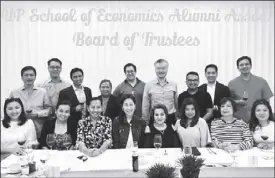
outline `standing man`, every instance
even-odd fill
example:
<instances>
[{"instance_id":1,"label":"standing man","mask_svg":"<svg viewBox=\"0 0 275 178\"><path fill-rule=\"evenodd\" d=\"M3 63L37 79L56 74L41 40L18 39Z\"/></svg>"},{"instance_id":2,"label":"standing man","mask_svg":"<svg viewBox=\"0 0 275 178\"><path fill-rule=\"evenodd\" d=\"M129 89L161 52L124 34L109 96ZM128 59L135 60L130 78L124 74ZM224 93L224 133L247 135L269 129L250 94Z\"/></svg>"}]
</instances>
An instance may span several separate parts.
<instances>
[{"instance_id":1,"label":"standing man","mask_svg":"<svg viewBox=\"0 0 275 178\"><path fill-rule=\"evenodd\" d=\"M87 106L89 105L92 98L92 94L91 89L82 85L84 77L84 73L82 69L78 68L73 68L70 73L70 77L73 83L71 86L64 89L60 91L58 101L68 100L71 104L71 116L69 119L70 125L71 123L76 133L78 122L81 118L86 116L87 110Z\"/></svg>"},{"instance_id":2,"label":"standing man","mask_svg":"<svg viewBox=\"0 0 275 178\"><path fill-rule=\"evenodd\" d=\"M230 97L230 92L228 87L220 83L216 80L218 75L218 67L214 64L210 64L205 67L205 75L208 82L200 86L199 89L209 93L211 97L213 105L214 105L213 110L213 116L209 121L208 123L211 124L211 121L215 118L221 117L219 112L218 107L220 104L220 100L224 97Z\"/></svg>"},{"instance_id":3,"label":"standing man","mask_svg":"<svg viewBox=\"0 0 275 178\"><path fill-rule=\"evenodd\" d=\"M124 71L126 78L123 82L116 87L113 93L113 95L117 98L117 102L120 103L120 101L121 97L125 94L131 94L135 97L136 103L136 109L134 114L139 117L143 116L142 115L142 102L144 89L145 83L137 78L136 76L137 70L135 65L131 63L129 63L124 66Z\"/></svg>"},{"instance_id":4,"label":"standing man","mask_svg":"<svg viewBox=\"0 0 275 178\"><path fill-rule=\"evenodd\" d=\"M72 85L68 82L60 78L60 74L62 70L62 62L57 58L52 58L47 62L48 66L48 70L50 75L50 77L43 82L37 85L38 86L45 89L46 90L52 105L52 109L55 110L57 105L59 92L65 88L66 88Z\"/></svg>"},{"instance_id":5,"label":"standing man","mask_svg":"<svg viewBox=\"0 0 275 178\"><path fill-rule=\"evenodd\" d=\"M208 124L208 126L210 121L211 123L211 120L213 112L213 106L210 94L208 92L201 90L200 91L198 87L199 83L199 76L197 72L192 71L186 74L186 83L188 87L187 91L182 92L179 96L178 100L179 104L179 110L180 108L182 103L185 98L191 98L195 99L199 107L200 113L200 117L204 119Z\"/></svg>"},{"instance_id":6,"label":"standing man","mask_svg":"<svg viewBox=\"0 0 275 178\"><path fill-rule=\"evenodd\" d=\"M34 67L30 66L25 66L21 71L21 78L24 84L24 86L18 89L13 90L10 94L10 97L15 97L20 98L23 103L27 118L29 118L33 120L35 127L38 141L39 140L40 140L41 131L44 123L48 118L48 117L51 113L51 104L45 89L38 87L34 86L34 83L36 79L36 70Z\"/></svg>"},{"instance_id":7,"label":"standing man","mask_svg":"<svg viewBox=\"0 0 275 178\"><path fill-rule=\"evenodd\" d=\"M97 96L101 99L103 111L103 115L108 117L112 119L113 122L114 118L118 116L119 114L120 109L119 105L116 100L116 98L115 96L111 94L112 90L112 84L110 80L105 79L101 81L99 87L101 94L100 96Z\"/></svg>"},{"instance_id":8,"label":"standing man","mask_svg":"<svg viewBox=\"0 0 275 178\"><path fill-rule=\"evenodd\" d=\"M163 104L167 107L168 111L168 116L167 121L166 119L167 124L174 125L176 122L176 116L178 103L177 102L177 84L172 81L167 79L166 76L168 71L169 65L169 64L166 60L162 59L158 59L154 64L157 77L157 79L153 80L145 85L144 94L143 93L142 114L143 118L146 122L148 126L149 123L150 111L152 107L156 105L157 104Z\"/></svg>"},{"instance_id":9,"label":"standing man","mask_svg":"<svg viewBox=\"0 0 275 178\"><path fill-rule=\"evenodd\" d=\"M238 70L240 71L241 75L237 77L229 82L228 86L230 90L232 98L234 99L237 104L238 112L237 110L236 116L244 120L247 124L250 121L251 109L254 102L259 99L265 99L269 101L269 100L273 95L273 94L266 80L261 77L253 75L251 72L252 64L251 58L247 56L241 56L236 62Z\"/></svg>"}]
</instances>

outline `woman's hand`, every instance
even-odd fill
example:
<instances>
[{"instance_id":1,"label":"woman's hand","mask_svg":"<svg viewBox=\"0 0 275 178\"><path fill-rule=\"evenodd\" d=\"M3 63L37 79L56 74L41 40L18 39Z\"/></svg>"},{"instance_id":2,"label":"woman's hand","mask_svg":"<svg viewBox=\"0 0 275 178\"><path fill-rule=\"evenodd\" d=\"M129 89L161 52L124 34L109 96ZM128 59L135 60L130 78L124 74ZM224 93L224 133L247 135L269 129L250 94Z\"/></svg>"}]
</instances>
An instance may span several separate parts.
<instances>
[{"instance_id":1,"label":"woman's hand","mask_svg":"<svg viewBox=\"0 0 275 178\"><path fill-rule=\"evenodd\" d=\"M44 150L50 150L48 148L44 146L44 147L41 148Z\"/></svg>"},{"instance_id":2,"label":"woman's hand","mask_svg":"<svg viewBox=\"0 0 275 178\"><path fill-rule=\"evenodd\" d=\"M145 128L145 133L151 133L149 126L147 125Z\"/></svg>"},{"instance_id":3,"label":"woman's hand","mask_svg":"<svg viewBox=\"0 0 275 178\"><path fill-rule=\"evenodd\" d=\"M268 143L264 143L262 142L260 143L256 146L260 149L262 149L266 150L272 148L272 144L270 147Z\"/></svg>"},{"instance_id":4,"label":"woman's hand","mask_svg":"<svg viewBox=\"0 0 275 178\"><path fill-rule=\"evenodd\" d=\"M92 149L85 148L84 150L83 148L83 153L89 156L90 157L94 157L100 155L102 153L101 149L94 148Z\"/></svg>"}]
</instances>

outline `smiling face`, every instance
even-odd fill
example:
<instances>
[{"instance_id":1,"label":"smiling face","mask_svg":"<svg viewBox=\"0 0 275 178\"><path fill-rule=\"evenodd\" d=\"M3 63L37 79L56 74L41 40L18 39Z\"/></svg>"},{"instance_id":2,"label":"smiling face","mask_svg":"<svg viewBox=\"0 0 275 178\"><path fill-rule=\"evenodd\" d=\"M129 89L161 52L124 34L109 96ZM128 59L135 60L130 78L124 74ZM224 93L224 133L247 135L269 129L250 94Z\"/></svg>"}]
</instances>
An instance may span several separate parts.
<instances>
[{"instance_id":1,"label":"smiling face","mask_svg":"<svg viewBox=\"0 0 275 178\"><path fill-rule=\"evenodd\" d=\"M239 60L238 69L242 74L249 74L252 67L248 59L244 59L240 61Z\"/></svg>"},{"instance_id":2,"label":"smiling face","mask_svg":"<svg viewBox=\"0 0 275 178\"><path fill-rule=\"evenodd\" d=\"M155 123L159 124L159 125L163 124L166 120L166 116L164 110L162 108L158 108L154 110L154 119Z\"/></svg>"},{"instance_id":3,"label":"smiling face","mask_svg":"<svg viewBox=\"0 0 275 178\"><path fill-rule=\"evenodd\" d=\"M12 120L17 121L22 111L22 107L21 106L18 102L14 101L8 104L7 105L6 110L7 114L10 118Z\"/></svg>"},{"instance_id":4,"label":"smiling face","mask_svg":"<svg viewBox=\"0 0 275 178\"><path fill-rule=\"evenodd\" d=\"M206 78L209 83L214 83L215 82L217 77L217 73L216 69L212 67L208 67L206 70L205 74Z\"/></svg>"},{"instance_id":5,"label":"smiling face","mask_svg":"<svg viewBox=\"0 0 275 178\"><path fill-rule=\"evenodd\" d=\"M129 66L125 68L125 72L126 78L128 81L134 81L136 78L136 72L133 66Z\"/></svg>"},{"instance_id":6,"label":"smiling face","mask_svg":"<svg viewBox=\"0 0 275 178\"><path fill-rule=\"evenodd\" d=\"M25 70L21 78L24 83L24 85L29 85L29 86L34 84L34 82L36 78L35 74L33 70L27 70L26 72Z\"/></svg>"},{"instance_id":7,"label":"smiling face","mask_svg":"<svg viewBox=\"0 0 275 178\"><path fill-rule=\"evenodd\" d=\"M225 103L221 105L220 109L221 111L221 115L224 116L233 116L233 107L231 102L230 101L226 101Z\"/></svg>"},{"instance_id":8,"label":"smiling face","mask_svg":"<svg viewBox=\"0 0 275 178\"><path fill-rule=\"evenodd\" d=\"M269 117L269 110L266 105L262 104L260 104L256 107L255 111L255 115L259 122L262 121L266 121L266 123Z\"/></svg>"},{"instance_id":9,"label":"smiling face","mask_svg":"<svg viewBox=\"0 0 275 178\"><path fill-rule=\"evenodd\" d=\"M99 100L92 100L90 103L89 108L88 106L88 110L90 114L90 116L91 116L95 118L99 117L101 115L102 109L101 101Z\"/></svg>"},{"instance_id":10,"label":"smiling face","mask_svg":"<svg viewBox=\"0 0 275 178\"><path fill-rule=\"evenodd\" d=\"M62 70L61 65L60 63L55 61L51 61L48 67L48 71L49 71L51 77L55 77L56 78L60 76L61 70Z\"/></svg>"},{"instance_id":11,"label":"smiling face","mask_svg":"<svg viewBox=\"0 0 275 178\"><path fill-rule=\"evenodd\" d=\"M67 121L68 117L69 119L70 113L70 107L69 105L65 105L64 103L64 105L60 104L62 105L59 105L57 110L56 111L56 116L58 120L63 121Z\"/></svg>"},{"instance_id":12,"label":"smiling face","mask_svg":"<svg viewBox=\"0 0 275 178\"><path fill-rule=\"evenodd\" d=\"M186 117L188 117L190 119L194 117L196 113L194 105L189 104L191 105L186 105L185 109L185 113Z\"/></svg>"},{"instance_id":13,"label":"smiling face","mask_svg":"<svg viewBox=\"0 0 275 178\"><path fill-rule=\"evenodd\" d=\"M124 100L122 107L122 109L126 115L127 116L128 116L132 117L134 113L135 109L135 105L134 101L130 98L128 98Z\"/></svg>"},{"instance_id":14,"label":"smiling face","mask_svg":"<svg viewBox=\"0 0 275 178\"><path fill-rule=\"evenodd\" d=\"M189 74L186 78L186 83L188 87L188 89L194 90L194 89L198 88L199 82L199 76L191 74Z\"/></svg>"},{"instance_id":15,"label":"smiling face","mask_svg":"<svg viewBox=\"0 0 275 178\"><path fill-rule=\"evenodd\" d=\"M168 70L168 63L164 62L160 62L162 63L156 63L155 66L155 71L158 78L161 79L165 78L167 74Z\"/></svg>"},{"instance_id":16,"label":"smiling face","mask_svg":"<svg viewBox=\"0 0 275 178\"><path fill-rule=\"evenodd\" d=\"M78 71L76 73L75 71L72 75L72 78L71 78L73 82L73 83L75 86L79 86L82 85L84 76L83 76L82 72Z\"/></svg>"},{"instance_id":17,"label":"smiling face","mask_svg":"<svg viewBox=\"0 0 275 178\"><path fill-rule=\"evenodd\" d=\"M111 87L110 83L108 82L103 82L100 87L100 91L102 96L106 96L107 97L111 95L112 88Z\"/></svg>"}]
</instances>

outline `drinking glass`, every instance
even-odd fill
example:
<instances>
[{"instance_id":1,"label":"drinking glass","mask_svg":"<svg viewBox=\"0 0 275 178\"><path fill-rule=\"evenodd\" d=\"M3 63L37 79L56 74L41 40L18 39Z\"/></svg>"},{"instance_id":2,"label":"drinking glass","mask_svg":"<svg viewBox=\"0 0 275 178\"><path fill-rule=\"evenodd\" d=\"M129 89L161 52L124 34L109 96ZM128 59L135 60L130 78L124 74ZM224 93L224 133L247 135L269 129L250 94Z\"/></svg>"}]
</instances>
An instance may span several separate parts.
<instances>
[{"instance_id":1,"label":"drinking glass","mask_svg":"<svg viewBox=\"0 0 275 178\"><path fill-rule=\"evenodd\" d=\"M248 100L248 92L246 91L244 91L242 98L245 102L246 101Z\"/></svg>"},{"instance_id":2,"label":"drinking glass","mask_svg":"<svg viewBox=\"0 0 275 178\"><path fill-rule=\"evenodd\" d=\"M63 138L63 145L66 147L67 151L72 144L72 139L70 134L65 134Z\"/></svg>"},{"instance_id":3,"label":"drinking glass","mask_svg":"<svg viewBox=\"0 0 275 178\"><path fill-rule=\"evenodd\" d=\"M263 133L261 136L261 137L264 141L265 146L264 147L263 149L268 149L267 140L267 139L270 137L266 135L268 134Z\"/></svg>"},{"instance_id":4,"label":"drinking glass","mask_svg":"<svg viewBox=\"0 0 275 178\"><path fill-rule=\"evenodd\" d=\"M46 140L47 144L51 149L52 151L52 148L55 144L55 134L48 134Z\"/></svg>"},{"instance_id":5,"label":"drinking glass","mask_svg":"<svg viewBox=\"0 0 275 178\"><path fill-rule=\"evenodd\" d=\"M132 152L137 152L138 150L138 142L136 141L133 142Z\"/></svg>"},{"instance_id":6,"label":"drinking glass","mask_svg":"<svg viewBox=\"0 0 275 178\"><path fill-rule=\"evenodd\" d=\"M184 155L187 156L192 155L192 147L189 145L185 145L183 149Z\"/></svg>"},{"instance_id":7,"label":"drinking glass","mask_svg":"<svg viewBox=\"0 0 275 178\"><path fill-rule=\"evenodd\" d=\"M162 145L162 138L160 134L156 134L154 137L154 141L153 141L155 149L156 147L157 149L157 158L159 158L159 149Z\"/></svg>"}]
</instances>

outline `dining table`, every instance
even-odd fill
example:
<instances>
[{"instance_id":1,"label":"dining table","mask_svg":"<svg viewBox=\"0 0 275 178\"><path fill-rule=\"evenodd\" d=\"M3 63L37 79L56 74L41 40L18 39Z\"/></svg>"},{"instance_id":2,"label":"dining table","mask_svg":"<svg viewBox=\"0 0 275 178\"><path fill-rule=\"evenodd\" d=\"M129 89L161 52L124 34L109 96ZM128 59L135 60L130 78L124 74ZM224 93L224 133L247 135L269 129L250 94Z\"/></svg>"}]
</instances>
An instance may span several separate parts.
<instances>
[{"instance_id":1,"label":"dining table","mask_svg":"<svg viewBox=\"0 0 275 178\"><path fill-rule=\"evenodd\" d=\"M178 161L181 157L185 156L180 148L174 148L146 149L140 148L138 151L138 158L139 172L133 172L132 163L132 158L133 150L129 149L109 149L95 157L89 157L77 150L60 151L56 150L34 150L31 152L36 163L37 171L28 175L28 177L45 177L49 176L49 169L53 169L58 172L53 177L137 177L146 177L146 171L152 166L157 163L162 163L176 168L176 174L181 177L180 172L181 166ZM259 177L274 177L274 149L270 150L264 150L254 147L253 149L238 151L233 154L217 148L198 148L199 152L202 154L197 157L204 159L204 164L201 168L199 177ZM7 155L1 154L1 177L27 177L19 172L12 174L9 171L9 166L19 161L18 155L14 154ZM41 162L42 158L47 161L43 163Z\"/></svg>"}]
</instances>

